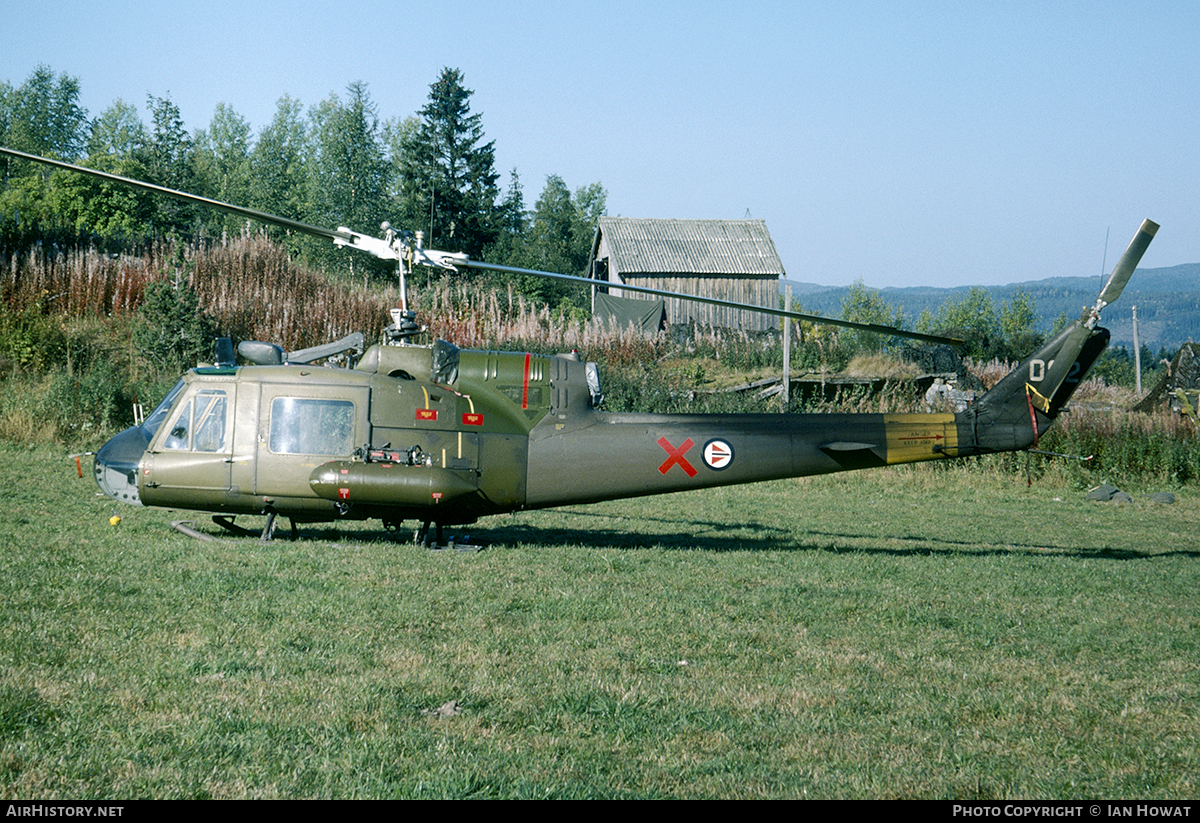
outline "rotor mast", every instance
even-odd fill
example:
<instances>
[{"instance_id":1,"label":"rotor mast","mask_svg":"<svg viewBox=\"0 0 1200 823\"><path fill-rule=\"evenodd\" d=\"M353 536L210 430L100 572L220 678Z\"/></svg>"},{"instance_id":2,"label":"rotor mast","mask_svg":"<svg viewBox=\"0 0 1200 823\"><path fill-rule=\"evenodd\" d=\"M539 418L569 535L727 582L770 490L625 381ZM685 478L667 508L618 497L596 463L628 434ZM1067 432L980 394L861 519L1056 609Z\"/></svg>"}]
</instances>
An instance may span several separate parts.
<instances>
[{"instance_id":1,"label":"rotor mast","mask_svg":"<svg viewBox=\"0 0 1200 823\"><path fill-rule=\"evenodd\" d=\"M393 326L385 331L389 343L401 344L426 329L416 321L416 313L408 307L407 294L407 279L414 265L423 265L457 272L456 265L467 265L469 261L466 254L424 249L422 232L398 231L385 221L380 225L384 238L377 238L354 231L346 227L341 227L330 237L335 245L355 249L385 260L396 261L399 292L399 307L391 311Z\"/></svg>"}]
</instances>

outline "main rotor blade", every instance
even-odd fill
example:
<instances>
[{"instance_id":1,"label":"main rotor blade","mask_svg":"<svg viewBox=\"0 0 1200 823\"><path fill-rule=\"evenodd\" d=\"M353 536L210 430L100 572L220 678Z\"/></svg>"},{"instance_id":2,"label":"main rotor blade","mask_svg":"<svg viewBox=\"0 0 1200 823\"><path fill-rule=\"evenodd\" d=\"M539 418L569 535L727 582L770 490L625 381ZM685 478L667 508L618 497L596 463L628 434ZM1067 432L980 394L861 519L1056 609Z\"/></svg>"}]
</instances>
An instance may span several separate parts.
<instances>
[{"instance_id":1,"label":"main rotor blade","mask_svg":"<svg viewBox=\"0 0 1200 823\"><path fill-rule=\"evenodd\" d=\"M898 336L927 342L960 346L965 342L961 339L920 333L882 325L862 323L769 307L627 284L616 284L583 277L493 264L468 259L453 261L454 265L504 273L525 274L555 279L597 287L601 286L669 298L673 298L789 318L877 333L889 336Z\"/></svg>"},{"instance_id":2,"label":"main rotor blade","mask_svg":"<svg viewBox=\"0 0 1200 823\"><path fill-rule=\"evenodd\" d=\"M43 157L11 149L0 147L0 153L25 160L40 163L118 183L148 192L168 196L182 201L200 204L238 216L327 239L336 242L353 243L354 233L323 228L256 210L223 202L114 174Z\"/></svg>"},{"instance_id":3,"label":"main rotor blade","mask_svg":"<svg viewBox=\"0 0 1200 823\"><path fill-rule=\"evenodd\" d=\"M382 249L372 247L386 244L371 237L347 230L331 230L248 208L113 174L11 149L0 147L0 153L32 162L36 162L118 183L151 193L163 195L187 202L196 203L242 217L327 239L341 245L349 245L380 257ZM862 323L768 307L626 284L610 286L628 291L709 304L893 336L898 336L927 342L960 346L965 341L955 338L924 334L881 325ZM596 286L602 281L570 275L484 263L458 255L423 249L422 262L447 268L462 266L505 273L525 274Z\"/></svg>"},{"instance_id":4,"label":"main rotor blade","mask_svg":"<svg viewBox=\"0 0 1200 823\"><path fill-rule=\"evenodd\" d=\"M1118 262L1099 296L1095 310L1097 312L1117 299L1122 292L1160 226L1149 219L1144 220L1121 258Z\"/></svg>"}]
</instances>

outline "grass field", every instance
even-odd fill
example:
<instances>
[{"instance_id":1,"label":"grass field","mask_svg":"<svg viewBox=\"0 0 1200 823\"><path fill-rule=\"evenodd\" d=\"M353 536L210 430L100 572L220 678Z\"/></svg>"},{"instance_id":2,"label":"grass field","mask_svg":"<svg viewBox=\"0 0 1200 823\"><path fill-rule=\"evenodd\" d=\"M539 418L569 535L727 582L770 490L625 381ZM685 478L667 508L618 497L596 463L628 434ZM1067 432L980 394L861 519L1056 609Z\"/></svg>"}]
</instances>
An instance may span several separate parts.
<instances>
[{"instance_id":1,"label":"grass field","mask_svg":"<svg viewBox=\"0 0 1200 823\"><path fill-rule=\"evenodd\" d=\"M480 554L429 553L359 524L304 528L305 540L197 542L169 529L175 513L121 507L121 524L109 526L114 507L56 451L0 447L8 504L0 525L0 794L7 798L272 797L690 797L1195 798L1200 792L1200 498L1187 487L1173 506L1149 503L1136 488L1133 506L1089 504L1078 490L964 471L898 470L776 483L496 518L457 531L491 547Z\"/></svg>"}]
</instances>

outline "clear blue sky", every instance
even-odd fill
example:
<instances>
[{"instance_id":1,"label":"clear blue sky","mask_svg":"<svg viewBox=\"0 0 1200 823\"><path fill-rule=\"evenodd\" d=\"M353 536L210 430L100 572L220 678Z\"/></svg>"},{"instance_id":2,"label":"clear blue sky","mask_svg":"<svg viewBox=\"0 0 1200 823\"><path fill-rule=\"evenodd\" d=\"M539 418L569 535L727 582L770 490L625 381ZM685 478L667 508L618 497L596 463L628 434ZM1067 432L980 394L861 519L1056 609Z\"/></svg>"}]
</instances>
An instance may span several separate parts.
<instances>
[{"instance_id":1,"label":"clear blue sky","mask_svg":"<svg viewBox=\"0 0 1200 823\"><path fill-rule=\"evenodd\" d=\"M772 2L743 4L619 2L331 2L164 4L128 0L105 3L47 0L12 4L3 14L0 78L19 85L39 63L78 78L91 117L119 98L138 106L147 122L146 95L167 96L178 105L190 131L206 127L218 102L228 103L258 131L268 123L284 93L310 106L356 81L366 81L382 119L416 113L443 66L461 68L504 177L515 166L531 206L550 174L559 174L572 189L599 181L608 191L609 214L639 217L765 219L791 279L838 286L861 278L869 286L1001 284L1061 275L1100 275L1107 230L1109 269L1144 216L1164 225L1142 263L1147 268L1200 261L1200 5L1194 2Z\"/></svg>"}]
</instances>

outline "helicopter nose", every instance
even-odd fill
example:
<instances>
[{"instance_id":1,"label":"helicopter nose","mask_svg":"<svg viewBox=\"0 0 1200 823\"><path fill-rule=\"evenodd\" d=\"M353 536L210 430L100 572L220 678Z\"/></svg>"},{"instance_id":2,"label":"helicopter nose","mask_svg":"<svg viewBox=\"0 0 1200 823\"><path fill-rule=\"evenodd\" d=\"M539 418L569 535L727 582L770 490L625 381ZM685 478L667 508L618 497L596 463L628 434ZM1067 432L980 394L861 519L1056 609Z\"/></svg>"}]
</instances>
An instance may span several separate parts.
<instances>
[{"instance_id":1,"label":"helicopter nose","mask_svg":"<svg viewBox=\"0 0 1200 823\"><path fill-rule=\"evenodd\" d=\"M106 442L95 456L94 474L97 484L106 495L116 501L141 506L138 488L138 464L149 442L142 428L135 426L121 432Z\"/></svg>"}]
</instances>

